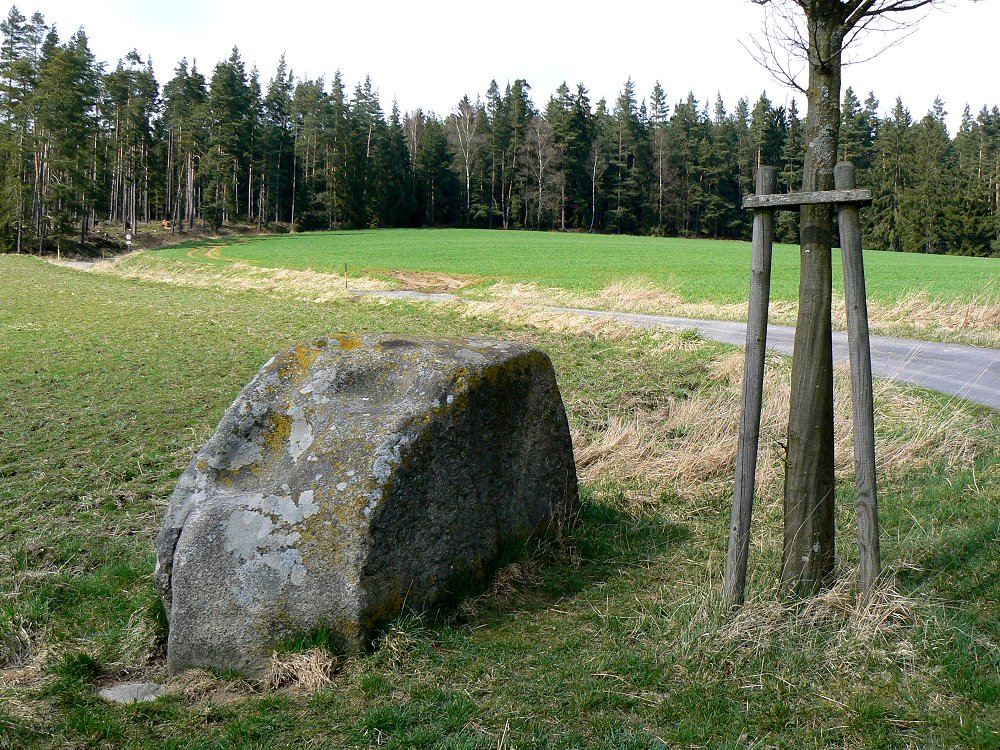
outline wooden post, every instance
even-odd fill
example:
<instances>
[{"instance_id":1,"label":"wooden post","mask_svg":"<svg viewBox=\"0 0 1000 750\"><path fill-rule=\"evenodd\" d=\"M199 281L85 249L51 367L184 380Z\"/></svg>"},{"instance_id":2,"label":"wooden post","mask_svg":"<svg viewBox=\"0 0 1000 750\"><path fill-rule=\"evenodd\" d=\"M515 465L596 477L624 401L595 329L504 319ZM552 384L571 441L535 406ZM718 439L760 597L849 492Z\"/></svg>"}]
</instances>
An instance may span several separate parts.
<instances>
[{"instance_id":1,"label":"wooden post","mask_svg":"<svg viewBox=\"0 0 1000 750\"><path fill-rule=\"evenodd\" d=\"M763 391L764 365L767 329L773 235L774 209L760 208L754 211L751 278L746 343L744 381L734 488L731 526L725 573L724 597L727 607L741 606L744 598L750 540L749 536L755 485ZM774 194L776 187L776 170L771 167L759 167L755 186L757 195Z\"/></svg>"},{"instance_id":2,"label":"wooden post","mask_svg":"<svg viewBox=\"0 0 1000 750\"><path fill-rule=\"evenodd\" d=\"M853 411L856 502L860 563L859 590L866 598L881 571L875 462L873 395L869 331L859 211L858 204L840 203L837 207L845 285ZM835 166L835 184L837 190L852 190L855 186L855 173L853 163L841 162Z\"/></svg>"}]
</instances>

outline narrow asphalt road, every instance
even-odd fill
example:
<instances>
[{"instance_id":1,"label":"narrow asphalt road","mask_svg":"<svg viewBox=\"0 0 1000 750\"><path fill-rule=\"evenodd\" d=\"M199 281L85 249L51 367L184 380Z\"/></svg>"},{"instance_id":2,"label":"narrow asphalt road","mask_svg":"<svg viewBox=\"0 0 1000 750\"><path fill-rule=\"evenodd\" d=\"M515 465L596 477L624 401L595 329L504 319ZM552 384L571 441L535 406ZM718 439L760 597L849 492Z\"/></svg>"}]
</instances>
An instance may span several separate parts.
<instances>
[{"instance_id":1,"label":"narrow asphalt road","mask_svg":"<svg viewBox=\"0 0 1000 750\"><path fill-rule=\"evenodd\" d=\"M880 336L871 336L872 369L875 376L936 390L1000 410L1000 350L953 344ZM618 320L642 328L666 327L676 329L695 329L708 339L741 346L745 344L746 324L742 322L728 322L620 312L558 307L543 307L548 312L577 314L582 316ZM767 343L769 349L788 355L793 353L794 327L769 325ZM450 294L432 294L404 291L390 292L354 292L360 295L439 302L464 301L460 297ZM833 332L834 361L846 363L848 356L846 333Z\"/></svg>"}]
</instances>

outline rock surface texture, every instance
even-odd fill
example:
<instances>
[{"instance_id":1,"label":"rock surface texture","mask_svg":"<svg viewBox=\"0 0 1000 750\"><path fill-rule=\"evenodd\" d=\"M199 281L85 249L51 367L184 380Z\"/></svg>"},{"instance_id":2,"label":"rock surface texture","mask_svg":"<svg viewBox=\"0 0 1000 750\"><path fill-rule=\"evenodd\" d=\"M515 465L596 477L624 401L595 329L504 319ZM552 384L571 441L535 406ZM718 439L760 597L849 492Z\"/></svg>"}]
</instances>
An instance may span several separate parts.
<instances>
[{"instance_id":1,"label":"rock surface texture","mask_svg":"<svg viewBox=\"0 0 1000 750\"><path fill-rule=\"evenodd\" d=\"M568 424L551 363L544 353L519 344L477 339L400 337L379 335L329 337L299 346L270 360L228 409L216 432L179 479L158 537L156 579L169 617L168 668L173 673L189 667L208 667L257 674L265 667L274 649L321 634L349 652L366 648L377 628L406 609L432 608L485 581L507 549L573 522L578 511L577 484Z\"/></svg>"}]
</instances>

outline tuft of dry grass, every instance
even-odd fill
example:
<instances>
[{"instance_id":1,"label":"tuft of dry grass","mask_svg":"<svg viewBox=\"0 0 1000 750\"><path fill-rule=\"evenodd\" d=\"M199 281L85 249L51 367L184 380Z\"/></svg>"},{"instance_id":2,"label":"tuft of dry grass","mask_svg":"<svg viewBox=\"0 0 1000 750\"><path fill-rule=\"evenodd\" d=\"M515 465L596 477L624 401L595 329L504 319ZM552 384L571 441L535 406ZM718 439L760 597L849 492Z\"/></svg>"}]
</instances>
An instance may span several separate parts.
<instances>
[{"instance_id":1,"label":"tuft of dry grass","mask_svg":"<svg viewBox=\"0 0 1000 750\"><path fill-rule=\"evenodd\" d=\"M682 650L695 660L710 659L722 654L727 659L750 662L767 658L768 652L795 644L801 653L815 652L817 669L834 671L840 679L854 671L864 671L866 660L873 656L896 661L916 651L915 641L931 631L941 631L940 607L937 603L912 599L901 594L894 586L896 576L889 572L883 575L867 598L858 594L856 588L857 570L845 570L831 588L807 599L777 597L773 586L766 586L764 592L753 595L737 610L729 612L722 606L722 592L718 585L709 584L694 594L687 608L692 614L684 620L680 636Z\"/></svg>"},{"instance_id":2,"label":"tuft of dry grass","mask_svg":"<svg viewBox=\"0 0 1000 750\"><path fill-rule=\"evenodd\" d=\"M203 669L189 669L171 678L164 686L167 694L179 695L189 702L210 702L220 704L227 704L252 696L257 692L254 685L244 679L225 679Z\"/></svg>"},{"instance_id":3,"label":"tuft of dry grass","mask_svg":"<svg viewBox=\"0 0 1000 750\"><path fill-rule=\"evenodd\" d=\"M19 628L18 638L21 642L17 659L0 665L0 717L5 713L10 716L36 726L44 726L50 707L43 703L29 696L31 692L52 681L53 677L47 666L53 657L54 651L45 646L46 639L37 634L33 635ZM0 747L4 747L2 732L0 732Z\"/></svg>"},{"instance_id":4,"label":"tuft of dry grass","mask_svg":"<svg viewBox=\"0 0 1000 750\"><path fill-rule=\"evenodd\" d=\"M120 642L119 657L115 666L123 672L130 673L140 672L147 669L154 661L165 654L165 644L163 636L159 631L156 623L150 615L142 610L138 610L132 614Z\"/></svg>"},{"instance_id":5,"label":"tuft of dry grass","mask_svg":"<svg viewBox=\"0 0 1000 750\"><path fill-rule=\"evenodd\" d=\"M903 630L917 625L930 610L929 606L901 594L894 586L896 575L883 575L866 597L856 591L857 571L851 570L842 575L833 587L807 600L804 607L795 613L799 621L805 624L832 624L843 629L847 635L853 638L886 640L897 635Z\"/></svg>"},{"instance_id":6,"label":"tuft of dry grass","mask_svg":"<svg viewBox=\"0 0 1000 750\"><path fill-rule=\"evenodd\" d=\"M261 681L265 692L275 692L280 690L300 694L311 695L333 684L333 677L339 665L339 661L330 651L320 648L312 648L305 651L292 653L274 653Z\"/></svg>"},{"instance_id":7,"label":"tuft of dry grass","mask_svg":"<svg viewBox=\"0 0 1000 750\"><path fill-rule=\"evenodd\" d=\"M396 670L402 669L409 660L414 651L419 647L421 640L426 634L426 628L423 618L419 615L406 615L394 621L378 641L376 651L377 657L388 662Z\"/></svg>"},{"instance_id":8,"label":"tuft of dry grass","mask_svg":"<svg viewBox=\"0 0 1000 750\"><path fill-rule=\"evenodd\" d=\"M13 619L5 617L0 622L0 669L14 668L22 665L29 660L33 652L33 640L22 618Z\"/></svg>"}]
</instances>

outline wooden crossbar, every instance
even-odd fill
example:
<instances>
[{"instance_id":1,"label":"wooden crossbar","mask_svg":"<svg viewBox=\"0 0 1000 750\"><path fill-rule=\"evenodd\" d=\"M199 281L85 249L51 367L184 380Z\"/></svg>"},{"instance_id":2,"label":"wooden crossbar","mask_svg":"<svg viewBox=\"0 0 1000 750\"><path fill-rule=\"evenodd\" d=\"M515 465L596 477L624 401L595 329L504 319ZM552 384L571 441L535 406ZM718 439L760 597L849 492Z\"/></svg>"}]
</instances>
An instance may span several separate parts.
<instances>
[{"instance_id":1,"label":"wooden crossbar","mask_svg":"<svg viewBox=\"0 0 1000 750\"><path fill-rule=\"evenodd\" d=\"M853 204L859 206L872 204L872 194L870 190L864 189L845 189L828 191L792 193L748 196L743 199L743 209L795 209L803 205L822 204Z\"/></svg>"}]
</instances>

